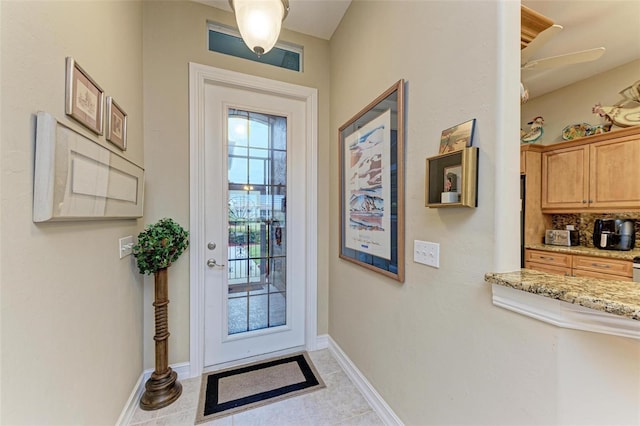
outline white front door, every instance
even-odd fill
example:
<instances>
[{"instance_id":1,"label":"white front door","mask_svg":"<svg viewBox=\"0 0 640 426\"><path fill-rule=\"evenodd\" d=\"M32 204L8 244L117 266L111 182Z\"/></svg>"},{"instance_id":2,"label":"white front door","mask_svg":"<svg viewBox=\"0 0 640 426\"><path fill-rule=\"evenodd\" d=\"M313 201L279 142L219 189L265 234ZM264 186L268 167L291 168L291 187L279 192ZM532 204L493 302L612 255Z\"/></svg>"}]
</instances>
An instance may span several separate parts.
<instances>
[{"instance_id":1,"label":"white front door","mask_svg":"<svg viewBox=\"0 0 640 426\"><path fill-rule=\"evenodd\" d=\"M292 348L303 348L305 343L306 269L306 174L305 169L306 147L306 121L304 101L243 88L209 83L204 89L204 226L206 262L200 266L204 271L204 366L208 367Z\"/></svg>"}]
</instances>

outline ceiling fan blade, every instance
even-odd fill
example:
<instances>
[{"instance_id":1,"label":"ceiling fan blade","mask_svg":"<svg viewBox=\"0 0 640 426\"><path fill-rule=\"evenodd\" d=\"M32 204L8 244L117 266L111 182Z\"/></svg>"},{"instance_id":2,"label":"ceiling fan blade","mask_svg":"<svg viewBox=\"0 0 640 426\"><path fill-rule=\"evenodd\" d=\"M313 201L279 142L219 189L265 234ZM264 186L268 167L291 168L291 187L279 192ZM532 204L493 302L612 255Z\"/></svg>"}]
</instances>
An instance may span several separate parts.
<instances>
[{"instance_id":1,"label":"ceiling fan blade","mask_svg":"<svg viewBox=\"0 0 640 426\"><path fill-rule=\"evenodd\" d=\"M531 61L526 63L522 66L522 70L545 69L569 65L586 62L593 61L601 57L605 51L605 47L600 47L598 48L590 49L578 52L555 56Z\"/></svg>"},{"instance_id":2,"label":"ceiling fan blade","mask_svg":"<svg viewBox=\"0 0 640 426\"><path fill-rule=\"evenodd\" d=\"M525 64L535 53L553 37L563 29L562 25L555 24L538 34L525 48L521 49L521 64Z\"/></svg>"}]
</instances>

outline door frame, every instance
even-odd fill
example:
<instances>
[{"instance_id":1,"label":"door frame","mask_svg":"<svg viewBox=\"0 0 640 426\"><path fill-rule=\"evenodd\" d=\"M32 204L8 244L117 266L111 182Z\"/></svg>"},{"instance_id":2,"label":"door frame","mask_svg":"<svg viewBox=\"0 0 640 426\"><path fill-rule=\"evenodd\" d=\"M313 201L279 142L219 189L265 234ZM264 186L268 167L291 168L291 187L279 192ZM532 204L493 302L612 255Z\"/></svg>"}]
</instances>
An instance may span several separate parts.
<instances>
[{"instance_id":1,"label":"door frame","mask_svg":"<svg viewBox=\"0 0 640 426\"><path fill-rule=\"evenodd\" d=\"M310 351L317 349L317 167L317 89L268 79L190 62L189 67L190 184L190 377L200 376L204 369L204 267L206 260L204 218L204 143L204 110L205 103L204 88L209 84L261 91L274 95L296 99L305 102L306 128L306 153L305 164L306 184L305 193L308 195L305 200L306 266L305 284L306 288L305 313L305 348Z\"/></svg>"}]
</instances>

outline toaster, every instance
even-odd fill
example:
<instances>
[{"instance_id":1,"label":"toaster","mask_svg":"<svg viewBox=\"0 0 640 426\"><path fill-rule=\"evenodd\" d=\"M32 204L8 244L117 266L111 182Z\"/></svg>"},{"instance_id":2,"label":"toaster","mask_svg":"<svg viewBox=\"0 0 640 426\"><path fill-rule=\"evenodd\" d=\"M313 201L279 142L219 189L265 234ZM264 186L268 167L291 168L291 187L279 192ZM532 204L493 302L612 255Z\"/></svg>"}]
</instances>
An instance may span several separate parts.
<instances>
[{"instance_id":1,"label":"toaster","mask_svg":"<svg viewBox=\"0 0 640 426\"><path fill-rule=\"evenodd\" d=\"M566 246L579 246L579 232L576 230L546 230L545 235L545 244L553 245Z\"/></svg>"}]
</instances>

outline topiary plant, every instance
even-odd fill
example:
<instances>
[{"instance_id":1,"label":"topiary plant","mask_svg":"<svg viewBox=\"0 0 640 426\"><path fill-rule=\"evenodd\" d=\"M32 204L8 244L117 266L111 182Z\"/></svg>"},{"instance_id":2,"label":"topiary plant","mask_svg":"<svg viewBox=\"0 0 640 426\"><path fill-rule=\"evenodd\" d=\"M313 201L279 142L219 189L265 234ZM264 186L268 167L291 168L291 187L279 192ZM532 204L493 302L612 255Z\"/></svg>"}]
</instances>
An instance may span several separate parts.
<instances>
[{"instance_id":1,"label":"topiary plant","mask_svg":"<svg viewBox=\"0 0 640 426\"><path fill-rule=\"evenodd\" d=\"M178 399L182 392L182 386L177 379L177 374L168 364L168 338L170 334L168 330L168 268L184 251L189 246L188 233L179 224L168 218L164 218L149 226L139 234L137 244L133 246L133 251L140 273L145 274L154 274L154 282L155 288L154 297L155 321L156 333L154 337L155 345L155 369L145 384L145 391L140 400L140 407L145 410L155 410L166 406Z\"/></svg>"},{"instance_id":2,"label":"topiary plant","mask_svg":"<svg viewBox=\"0 0 640 426\"><path fill-rule=\"evenodd\" d=\"M137 244L133 246L133 253L136 259L140 273L145 274L153 274L162 269L169 267L184 251L189 246L188 233L179 224L169 218L163 218L156 223L149 226L139 234Z\"/></svg>"}]
</instances>

